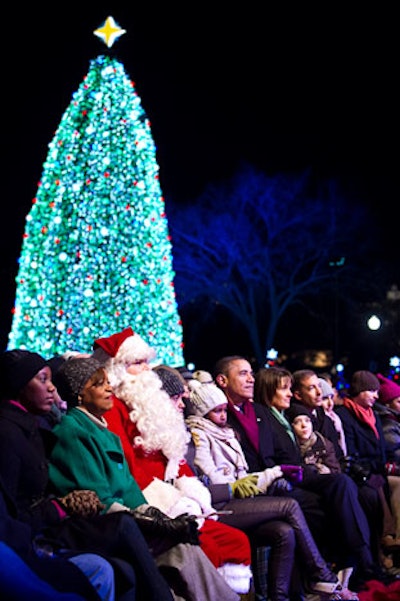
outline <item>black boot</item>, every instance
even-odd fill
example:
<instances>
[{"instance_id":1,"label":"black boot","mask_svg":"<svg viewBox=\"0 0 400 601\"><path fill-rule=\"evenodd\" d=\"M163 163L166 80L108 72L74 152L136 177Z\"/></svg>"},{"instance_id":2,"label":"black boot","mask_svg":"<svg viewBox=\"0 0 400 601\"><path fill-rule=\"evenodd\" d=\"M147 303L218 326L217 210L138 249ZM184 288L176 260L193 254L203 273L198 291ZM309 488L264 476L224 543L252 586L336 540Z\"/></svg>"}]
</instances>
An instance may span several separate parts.
<instances>
[{"instance_id":1,"label":"black boot","mask_svg":"<svg viewBox=\"0 0 400 601\"><path fill-rule=\"evenodd\" d=\"M314 540L298 503L292 503L287 508L287 518L295 532L297 546L302 563L307 570L308 577L305 586L309 592L329 592L333 593L340 590L341 586L337 576L329 567L321 555ZM291 499L285 499L285 501L294 501Z\"/></svg>"}]
</instances>

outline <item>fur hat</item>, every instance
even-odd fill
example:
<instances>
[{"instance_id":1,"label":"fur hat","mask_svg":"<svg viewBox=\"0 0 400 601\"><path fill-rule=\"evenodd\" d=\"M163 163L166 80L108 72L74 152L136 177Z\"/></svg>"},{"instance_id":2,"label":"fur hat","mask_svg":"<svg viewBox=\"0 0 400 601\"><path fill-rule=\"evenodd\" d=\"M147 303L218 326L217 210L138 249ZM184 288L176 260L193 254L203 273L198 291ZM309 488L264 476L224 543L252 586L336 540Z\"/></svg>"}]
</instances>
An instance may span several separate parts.
<instances>
[{"instance_id":1,"label":"fur hat","mask_svg":"<svg viewBox=\"0 0 400 601\"><path fill-rule=\"evenodd\" d=\"M379 395L379 399L380 403L385 404L389 403L396 398L400 397L400 387L397 383L382 375L380 373L376 374L380 384Z\"/></svg>"},{"instance_id":2,"label":"fur hat","mask_svg":"<svg viewBox=\"0 0 400 601\"><path fill-rule=\"evenodd\" d=\"M189 383L190 392L190 396L188 400L189 412L194 415L203 416L216 407L223 404L227 404L228 400L224 392L213 383L202 383L195 379L194 381Z\"/></svg>"},{"instance_id":3,"label":"fur hat","mask_svg":"<svg viewBox=\"0 0 400 601\"><path fill-rule=\"evenodd\" d=\"M380 385L378 378L371 372L366 370L355 371L350 381L349 394L350 397L354 397L364 391L379 391Z\"/></svg>"},{"instance_id":4,"label":"fur hat","mask_svg":"<svg viewBox=\"0 0 400 601\"><path fill-rule=\"evenodd\" d=\"M182 376L177 369L164 365L159 365L153 368L153 370L158 376L162 382L162 387L165 391L171 397L177 395L182 395L186 389L184 387L185 381Z\"/></svg>"},{"instance_id":5,"label":"fur hat","mask_svg":"<svg viewBox=\"0 0 400 601\"><path fill-rule=\"evenodd\" d=\"M37 353L26 350L15 349L3 352L0 358L0 394L2 398L12 399L17 396L20 392L37 373L42 369L47 366L47 362L42 356Z\"/></svg>"},{"instance_id":6,"label":"fur hat","mask_svg":"<svg viewBox=\"0 0 400 601\"><path fill-rule=\"evenodd\" d=\"M194 380L195 379L202 383L212 383L214 382L212 376L209 372L202 370L198 370L193 373Z\"/></svg>"},{"instance_id":7,"label":"fur hat","mask_svg":"<svg viewBox=\"0 0 400 601\"><path fill-rule=\"evenodd\" d=\"M81 393L85 385L94 373L99 369L103 368L103 365L93 357L87 358L72 358L64 362L57 371L54 377L54 382L60 396L68 405L68 407L75 407L78 403L78 397Z\"/></svg>"},{"instance_id":8,"label":"fur hat","mask_svg":"<svg viewBox=\"0 0 400 601\"><path fill-rule=\"evenodd\" d=\"M107 337L96 339L93 345L94 352L93 356L104 364L108 359L113 358L122 361L126 358L130 362L137 361L150 360L155 357L156 351L149 346L139 335L133 331L130 326L120 332Z\"/></svg>"},{"instance_id":9,"label":"fur hat","mask_svg":"<svg viewBox=\"0 0 400 601\"><path fill-rule=\"evenodd\" d=\"M322 392L322 398L331 397L333 398L334 394L334 391L332 387L325 379L321 378L319 378L319 382Z\"/></svg>"}]
</instances>

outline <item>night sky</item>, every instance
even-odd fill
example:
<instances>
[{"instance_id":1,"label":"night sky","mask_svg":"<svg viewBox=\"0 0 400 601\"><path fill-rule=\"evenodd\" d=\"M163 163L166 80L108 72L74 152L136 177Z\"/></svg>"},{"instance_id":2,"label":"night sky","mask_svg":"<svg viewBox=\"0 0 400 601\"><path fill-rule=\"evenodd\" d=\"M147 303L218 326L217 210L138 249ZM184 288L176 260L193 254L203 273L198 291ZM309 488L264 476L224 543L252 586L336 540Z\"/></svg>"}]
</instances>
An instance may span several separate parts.
<instances>
[{"instance_id":1,"label":"night sky","mask_svg":"<svg viewBox=\"0 0 400 601\"><path fill-rule=\"evenodd\" d=\"M26 10L17 3L3 12L2 76L3 192L1 228L1 266L0 341L4 346L10 327L17 266L25 220L39 180L49 144L62 115L89 68L89 61L108 49L93 33L110 14L126 32L111 49L133 81L151 123L164 198L189 203L210 183L232 176L244 160L272 175L279 173L297 173L311 168L318 178L336 178L352 197L365 205L375 218L376 229L365 234L376 239L376 256L395 269L394 253L398 257L399 169L398 21L394 6L368 6L357 3L359 11L345 3L279 3L248 2L235 8L231 3L207 2L182 5L179 10L170 4L145 3L142 7L118 8L119 2L83 10L70 3L48 9L37 5Z\"/></svg>"}]
</instances>

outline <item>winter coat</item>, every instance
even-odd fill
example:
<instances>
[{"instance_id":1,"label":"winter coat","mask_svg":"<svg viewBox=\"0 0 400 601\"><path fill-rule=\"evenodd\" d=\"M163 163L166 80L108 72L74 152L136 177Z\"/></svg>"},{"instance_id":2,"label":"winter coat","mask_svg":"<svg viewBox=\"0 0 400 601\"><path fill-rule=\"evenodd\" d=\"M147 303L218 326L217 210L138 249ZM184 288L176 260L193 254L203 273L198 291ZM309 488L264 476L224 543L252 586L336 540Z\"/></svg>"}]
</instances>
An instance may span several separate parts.
<instances>
[{"instance_id":1,"label":"winter coat","mask_svg":"<svg viewBox=\"0 0 400 601\"><path fill-rule=\"evenodd\" d=\"M303 461L305 465L314 467L318 473L341 473L341 467L339 461L336 456L334 447L331 441L326 438L319 432L313 432L310 438L306 441L299 441L299 444Z\"/></svg>"},{"instance_id":2,"label":"winter coat","mask_svg":"<svg viewBox=\"0 0 400 601\"><path fill-rule=\"evenodd\" d=\"M132 477L125 459L120 440L116 435L108 430L106 424L102 425L100 420L95 421L85 412L76 407L67 412L60 424L56 425L53 430L57 440L50 455L49 476L51 483L57 493L62 496L73 490L80 489L86 489L95 490L107 511L115 502L132 509L144 504L146 500L137 483Z\"/></svg>"},{"instance_id":3,"label":"winter coat","mask_svg":"<svg viewBox=\"0 0 400 601\"><path fill-rule=\"evenodd\" d=\"M143 490L152 482L155 477L164 480L165 472L168 461L161 451L154 451L150 453L146 453L139 447L133 445L133 441L140 433L136 425L130 418L128 409L124 402L113 395L114 406L107 412L105 416L109 429L119 437L130 471L141 489ZM184 476L194 476L193 472L184 460L182 460L179 471L179 477Z\"/></svg>"},{"instance_id":4,"label":"winter coat","mask_svg":"<svg viewBox=\"0 0 400 601\"><path fill-rule=\"evenodd\" d=\"M55 439L52 431L39 429L36 417L23 409L7 401L3 401L0 405L0 477L7 486L7 491L17 507L18 518L31 525L34 531L40 530L43 525L57 524L62 517L56 506L48 495L48 463L45 450L54 444Z\"/></svg>"},{"instance_id":5,"label":"winter coat","mask_svg":"<svg viewBox=\"0 0 400 601\"><path fill-rule=\"evenodd\" d=\"M187 418L186 422L191 432L196 450L194 462L200 473L205 474L213 484L231 482L248 475L247 463L244 454L232 428L218 426L205 417L192 415Z\"/></svg>"},{"instance_id":6,"label":"winter coat","mask_svg":"<svg viewBox=\"0 0 400 601\"><path fill-rule=\"evenodd\" d=\"M400 412L398 412L385 405L379 403L375 403L374 408L375 413L380 416L385 442L387 461L396 463L400 465Z\"/></svg>"},{"instance_id":7,"label":"winter coat","mask_svg":"<svg viewBox=\"0 0 400 601\"><path fill-rule=\"evenodd\" d=\"M373 473L378 474L385 474L385 467L386 457L384 433L379 415L375 412L376 418L376 427L379 435L378 439L370 426L356 418L353 412L343 405L336 408L336 410L342 421L346 439L348 455L360 458L360 462Z\"/></svg>"}]
</instances>

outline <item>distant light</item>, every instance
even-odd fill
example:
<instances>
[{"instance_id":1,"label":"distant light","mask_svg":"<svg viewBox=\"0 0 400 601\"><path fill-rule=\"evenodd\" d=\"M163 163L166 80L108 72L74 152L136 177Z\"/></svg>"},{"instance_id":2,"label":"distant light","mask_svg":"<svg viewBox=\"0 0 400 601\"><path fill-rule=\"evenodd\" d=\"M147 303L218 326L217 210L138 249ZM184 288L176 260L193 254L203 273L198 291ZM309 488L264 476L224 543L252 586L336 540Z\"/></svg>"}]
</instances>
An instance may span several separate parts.
<instances>
[{"instance_id":1,"label":"distant light","mask_svg":"<svg viewBox=\"0 0 400 601\"><path fill-rule=\"evenodd\" d=\"M400 366L400 357L396 356L394 356L390 358L390 366L396 368Z\"/></svg>"},{"instance_id":2,"label":"distant light","mask_svg":"<svg viewBox=\"0 0 400 601\"><path fill-rule=\"evenodd\" d=\"M267 351L266 356L267 359L273 360L277 359L278 355L278 351L273 348L272 348Z\"/></svg>"},{"instance_id":3,"label":"distant light","mask_svg":"<svg viewBox=\"0 0 400 601\"><path fill-rule=\"evenodd\" d=\"M187 364L187 369L188 367L189 371L193 371L195 368L195 364L191 362Z\"/></svg>"},{"instance_id":4,"label":"distant light","mask_svg":"<svg viewBox=\"0 0 400 601\"><path fill-rule=\"evenodd\" d=\"M336 369L337 373L340 373L344 371L344 365L340 363L339 363L336 365Z\"/></svg>"},{"instance_id":5,"label":"distant light","mask_svg":"<svg viewBox=\"0 0 400 601\"><path fill-rule=\"evenodd\" d=\"M378 330L381 326L381 321L378 316L374 315L373 315L367 320L367 324L369 329L374 331Z\"/></svg>"}]
</instances>

